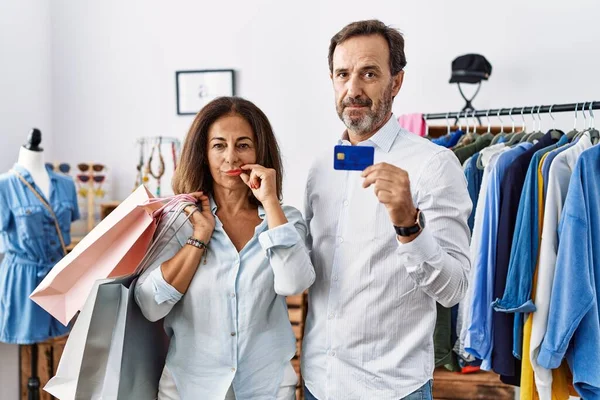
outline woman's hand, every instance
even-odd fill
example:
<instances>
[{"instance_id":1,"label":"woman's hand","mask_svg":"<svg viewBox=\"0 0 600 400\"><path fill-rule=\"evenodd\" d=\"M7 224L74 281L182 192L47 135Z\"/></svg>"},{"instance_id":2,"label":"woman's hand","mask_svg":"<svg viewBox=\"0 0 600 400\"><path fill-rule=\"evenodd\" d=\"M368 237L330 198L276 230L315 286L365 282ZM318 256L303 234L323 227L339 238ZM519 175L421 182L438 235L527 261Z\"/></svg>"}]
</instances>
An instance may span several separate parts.
<instances>
[{"instance_id":1,"label":"woman's hand","mask_svg":"<svg viewBox=\"0 0 600 400\"><path fill-rule=\"evenodd\" d=\"M192 223L194 231L194 237L206 243L208 243L211 237L215 227L215 218L211 211L209 198L201 192L197 192L189 194L193 196L202 207L190 206L186 207L184 211L187 215L191 214L190 221Z\"/></svg>"},{"instance_id":2,"label":"woman's hand","mask_svg":"<svg viewBox=\"0 0 600 400\"><path fill-rule=\"evenodd\" d=\"M254 196L266 207L268 203L279 203L276 182L276 172L274 169L266 168L257 164L248 164L240 167L244 172L240 175L245 184L251 189Z\"/></svg>"}]
</instances>

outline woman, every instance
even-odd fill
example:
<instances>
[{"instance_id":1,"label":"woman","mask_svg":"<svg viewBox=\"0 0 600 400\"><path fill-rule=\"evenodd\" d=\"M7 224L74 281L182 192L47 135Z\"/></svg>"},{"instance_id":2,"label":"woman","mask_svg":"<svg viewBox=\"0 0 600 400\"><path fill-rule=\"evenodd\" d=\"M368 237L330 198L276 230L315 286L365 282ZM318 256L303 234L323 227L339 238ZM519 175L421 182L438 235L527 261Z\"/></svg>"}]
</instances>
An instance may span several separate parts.
<instances>
[{"instance_id":1,"label":"woman","mask_svg":"<svg viewBox=\"0 0 600 400\"><path fill-rule=\"evenodd\" d=\"M290 362L296 351L295 339L289 320L284 296L300 293L309 287L315 279L315 272L304 244L307 228L299 211L289 206L281 206L282 170L278 146L268 119L261 110L249 101L234 97L223 97L210 102L197 115L187 136L173 183L174 193L193 193L202 207L187 207L191 223L184 223L184 214L165 237L169 240L157 261L140 278L136 287L136 300L145 316L153 322L164 317L165 330L171 339L166 364L159 386L159 399L209 400L238 399L295 399L296 376ZM175 234L175 228L183 223L183 227Z\"/></svg>"}]
</instances>

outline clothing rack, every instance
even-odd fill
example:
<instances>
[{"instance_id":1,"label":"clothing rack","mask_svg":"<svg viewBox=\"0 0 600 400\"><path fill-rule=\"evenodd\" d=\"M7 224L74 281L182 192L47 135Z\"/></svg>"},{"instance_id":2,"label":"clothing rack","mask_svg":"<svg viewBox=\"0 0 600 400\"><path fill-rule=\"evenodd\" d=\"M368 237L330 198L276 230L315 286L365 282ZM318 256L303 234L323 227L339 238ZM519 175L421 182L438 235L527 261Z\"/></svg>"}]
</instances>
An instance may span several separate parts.
<instances>
[{"instance_id":1,"label":"clothing rack","mask_svg":"<svg viewBox=\"0 0 600 400\"><path fill-rule=\"evenodd\" d=\"M564 112L572 112L594 110L600 110L600 102L594 101L592 102L571 103L548 105L534 106L503 108L497 109L479 110L472 112L466 111L442 113L423 114L424 120L432 120L469 117L469 118L478 117L490 117L519 115Z\"/></svg>"}]
</instances>

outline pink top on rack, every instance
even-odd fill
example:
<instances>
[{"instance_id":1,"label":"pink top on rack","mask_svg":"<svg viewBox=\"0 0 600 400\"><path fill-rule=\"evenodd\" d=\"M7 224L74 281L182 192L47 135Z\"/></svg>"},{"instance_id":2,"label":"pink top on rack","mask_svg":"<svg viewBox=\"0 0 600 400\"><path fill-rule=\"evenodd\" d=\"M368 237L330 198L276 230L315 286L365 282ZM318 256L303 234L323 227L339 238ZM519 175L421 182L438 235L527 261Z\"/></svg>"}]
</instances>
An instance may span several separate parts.
<instances>
[{"instance_id":1,"label":"pink top on rack","mask_svg":"<svg viewBox=\"0 0 600 400\"><path fill-rule=\"evenodd\" d=\"M398 117L398 122L401 127L407 130L420 136L425 136L426 132L426 124L423 118L423 113L413 113L411 114L403 114Z\"/></svg>"}]
</instances>

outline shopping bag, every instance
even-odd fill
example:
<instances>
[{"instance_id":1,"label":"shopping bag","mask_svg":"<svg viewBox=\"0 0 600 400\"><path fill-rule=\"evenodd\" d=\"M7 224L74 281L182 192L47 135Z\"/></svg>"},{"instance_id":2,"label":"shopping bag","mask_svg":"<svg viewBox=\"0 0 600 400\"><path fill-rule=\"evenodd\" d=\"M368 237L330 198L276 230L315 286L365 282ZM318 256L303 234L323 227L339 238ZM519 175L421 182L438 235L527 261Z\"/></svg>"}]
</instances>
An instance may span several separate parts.
<instances>
[{"instance_id":1,"label":"shopping bag","mask_svg":"<svg viewBox=\"0 0 600 400\"><path fill-rule=\"evenodd\" d=\"M135 301L134 296L136 277L128 276L97 281L93 287L90 295L76 321L65 346L56 374L43 389L60 400L119 399L156 399L160 377L165 363L168 346L168 339L164 331L162 321L150 322L143 315Z\"/></svg>"},{"instance_id":2,"label":"shopping bag","mask_svg":"<svg viewBox=\"0 0 600 400\"><path fill-rule=\"evenodd\" d=\"M155 399L158 391L158 384L165 362L168 346L168 339L164 331L162 321L150 322L143 315L134 299L134 292L138 275L100 280L95 282L67 340L56 374L43 389L60 400L83 399ZM179 206L157 233L142 261L135 269L140 274L157 259L161 250L156 244L166 242L161 240L173 225L185 206L191 204L183 202ZM175 234L187 221L175 228Z\"/></svg>"},{"instance_id":3,"label":"shopping bag","mask_svg":"<svg viewBox=\"0 0 600 400\"><path fill-rule=\"evenodd\" d=\"M153 236L157 224L154 212L162 208L163 204L159 202L149 202L154 196L142 185L137 189L75 246L73 250L57 263L32 293L30 298L66 326L72 318L82 307L96 280L112 277L125 276L131 274L144 255Z\"/></svg>"}]
</instances>

